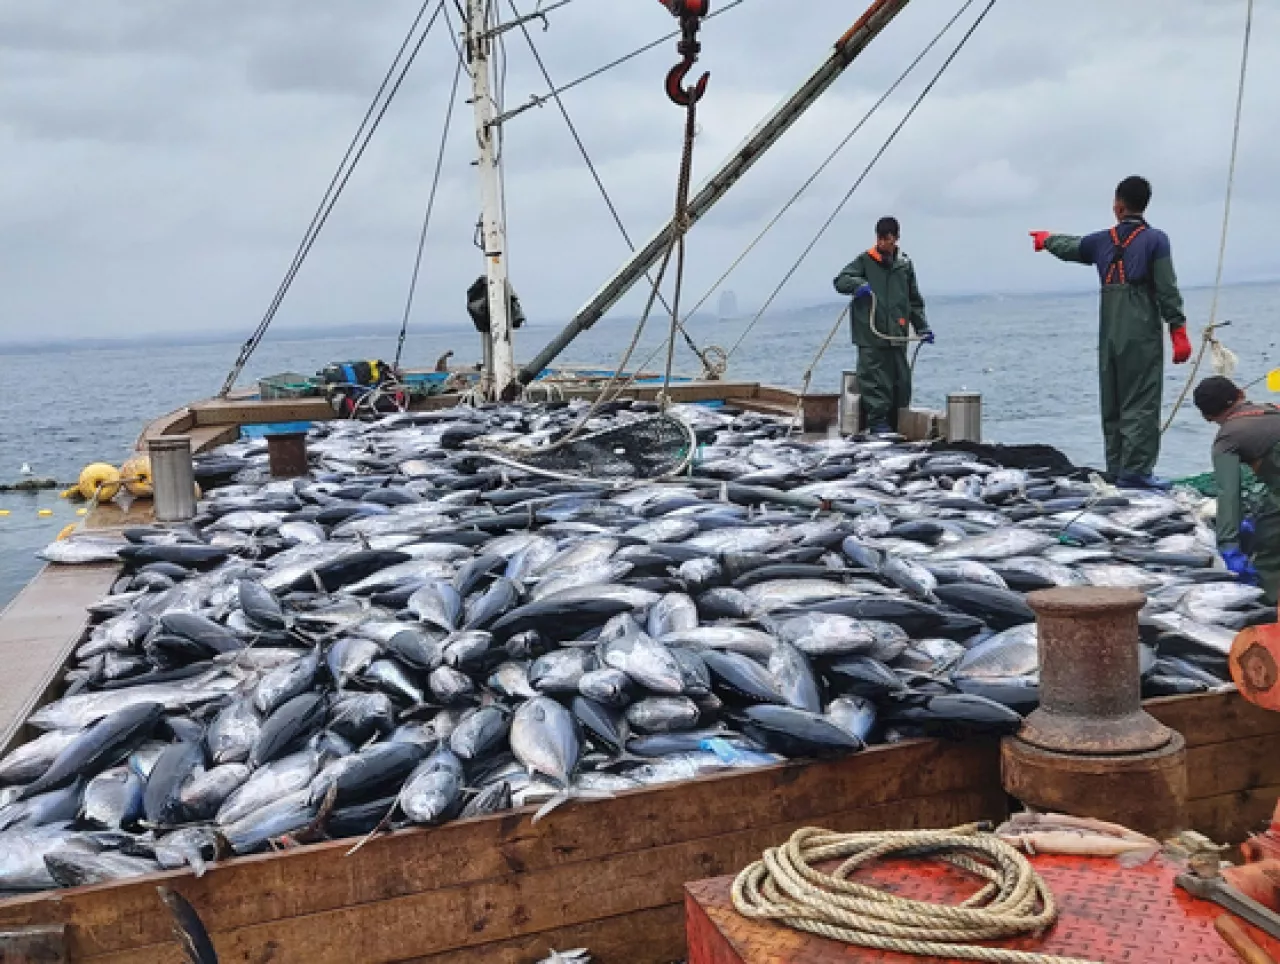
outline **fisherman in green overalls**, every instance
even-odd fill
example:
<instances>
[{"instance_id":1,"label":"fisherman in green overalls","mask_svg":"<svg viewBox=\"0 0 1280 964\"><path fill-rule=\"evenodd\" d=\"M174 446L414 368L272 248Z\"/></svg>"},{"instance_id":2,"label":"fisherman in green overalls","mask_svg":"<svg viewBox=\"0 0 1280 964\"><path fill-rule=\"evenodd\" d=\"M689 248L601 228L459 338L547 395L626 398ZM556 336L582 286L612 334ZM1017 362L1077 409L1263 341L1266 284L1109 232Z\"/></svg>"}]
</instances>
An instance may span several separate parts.
<instances>
[{"instance_id":1,"label":"fisherman in green overalls","mask_svg":"<svg viewBox=\"0 0 1280 964\"><path fill-rule=\"evenodd\" d=\"M1113 208L1118 223L1113 228L1081 237L1038 231L1031 232L1036 251L1046 250L1060 259L1096 266L1101 282L1101 315L1099 345L1100 399L1108 474L1120 485L1167 489L1153 474L1159 455L1163 368L1161 321L1169 326L1175 365L1188 361L1192 351L1166 233L1147 224L1144 214L1151 198L1151 185L1142 177L1128 177L1117 186Z\"/></svg>"},{"instance_id":2,"label":"fisherman in green overalls","mask_svg":"<svg viewBox=\"0 0 1280 964\"><path fill-rule=\"evenodd\" d=\"M907 346L913 339L932 344L935 339L926 319L924 301L919 290L912 261L898 246L900 227L896 218L886 217L876 222L876 245L860 255L841 272L834 282L837 292L853 297L851 320L853 341L857 348L857 374L866 423L874 434L897 431L899 411L910 407L912 392L912 373L907 354Z\"/></svg>"},{"instance_id":3,"label":"fisherman in green overalls","mask_svg":"<svg viewBox=\"0 0 1280 964\"><path fill-rule=\"evenodd\" d=\"M1280 406L1252 404L1230 379L1217 375L1203 380L1195 389L1194 400L1205 419L1220 426L1213 448L1213 465L1218 497L1216 529L1219 549L1228 568L1244 581L1256 581L1265 590L1267 603L1276 606L1280 592ZM1252 519L1244 517L1241 464L1249 464L1267 491Z\"/></svg>"}]
</instances>

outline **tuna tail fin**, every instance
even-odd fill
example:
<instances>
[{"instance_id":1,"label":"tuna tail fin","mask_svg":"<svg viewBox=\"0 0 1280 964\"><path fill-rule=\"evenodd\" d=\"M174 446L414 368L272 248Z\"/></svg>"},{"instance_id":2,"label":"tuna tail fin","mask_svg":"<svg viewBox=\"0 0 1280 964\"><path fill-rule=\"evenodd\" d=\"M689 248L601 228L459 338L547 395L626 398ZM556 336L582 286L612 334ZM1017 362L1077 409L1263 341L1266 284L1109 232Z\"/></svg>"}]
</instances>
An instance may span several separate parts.
<instances>
[{"instance_id":1,"label":"tuna tail fin","mask_svg":"<svg viewBox=\"0 0 1280 964\"><path fill-rule=\"evenodd\" d=\"M559 807L572 800L594 800L613 799L615 795L611 792L604 790L590 790L576 789L571 787L552 797L536 812L531 821L535 824Z\"/></svg>"},{"instance_id":2,"label":"tuna tail fin","mask_svg":"<svg viewBox=\"0 0 1280 964\"><path fill-rule=\"evenodd\" d=\"M180 894L165 886L158 886L157 890L163 903L167 906L174 919L174 932L189 964L218 964L218 957L208 933L194 907Z\"/></svg>"}]
</instances>

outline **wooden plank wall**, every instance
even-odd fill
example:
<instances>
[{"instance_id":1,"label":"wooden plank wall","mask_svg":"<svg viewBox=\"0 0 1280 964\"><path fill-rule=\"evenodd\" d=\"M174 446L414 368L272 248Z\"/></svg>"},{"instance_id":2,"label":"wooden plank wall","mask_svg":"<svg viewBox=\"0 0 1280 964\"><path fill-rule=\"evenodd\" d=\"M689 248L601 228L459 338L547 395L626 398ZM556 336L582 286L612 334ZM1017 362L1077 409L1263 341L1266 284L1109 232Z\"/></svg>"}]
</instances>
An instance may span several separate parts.
<instances>
[{"instance_id":1,"label":"wooden plank wall","mask_svg":"<svg viewBox=\"0 0 1280 964\"><path fill-rule=\"evenodd\" d=\"M212 869L202 879L176 873L0 903L0 926L66 924L70 961L104 964L173 964L182 960L154 886L161 879L185 894L208 923L223 962L334 964L418 961L434 964L524 964L550 951L587 945L603 964L666 964L683 956L683 883L733 872L808 824L839 830L949 826L1007 815L1007 799L1000 788L998 746L991 740L960 744L927 741L875 748L845 760L748 771L621 795L615 799L567 805L533 826L527 813L503 815L380 837L349 857L350 842L322 844L289 854L244 858Z\"/></svg>"},{"instance_id":2,"label":"wooden plank wall","mask_svg":"<svg viewBox=\"0 0 1280 964\"><path fill-rule=\"evenodd\" d=\"M1162 722L1181 733L1186 740L1189 793L1188 814L1193 828L1220 842L1240 843L1251 833L1264 828L1280 799L1280 713L1266 711L1245 701L1237 692L1186 697L1174 697L1147 702L1146 709Z\"/></svg>"}]
</instances>

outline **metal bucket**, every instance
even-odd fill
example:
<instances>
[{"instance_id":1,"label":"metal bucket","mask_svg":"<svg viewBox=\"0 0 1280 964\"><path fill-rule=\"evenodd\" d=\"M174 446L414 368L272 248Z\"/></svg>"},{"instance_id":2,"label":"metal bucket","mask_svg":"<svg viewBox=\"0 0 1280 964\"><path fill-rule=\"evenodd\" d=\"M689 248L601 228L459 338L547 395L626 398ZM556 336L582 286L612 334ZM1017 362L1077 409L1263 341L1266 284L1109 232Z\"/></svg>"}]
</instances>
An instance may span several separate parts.
<instances>
[{"instance_id":1,"label":"metal bucket","mask_svg":"<svg viewBox=\"0 0 1280 964\"><path fill-rule=\"evenodd\" d=\"M862 416L860 388L855 369L842 371L841 390L838 407L838 423L840 435L856 435L862 428Z\"/></svg>"},{"instance_id":2,"label":"metal bucket","mask_svg":"<svg viewBox=\"0 0 1280 964\"><path fill-rule=\"evenodd\" d=\"M155 519L161 522L176 522L189 520L196 515L195 483L190 437L183 436L156 436L147 441L153 482Z\"/></svg>"},{"instance_id":3,"label":"metal bucket","mask_svg":"<svg viewBox=\"0 0 1280 964\"><path fill-rule=\"evenodd\" d=\"M980 393L968 392L958 392L947 395L947 440L951 442L964 441L977 443L982 441L982 397Z\"/></svg>"}]
</instances>

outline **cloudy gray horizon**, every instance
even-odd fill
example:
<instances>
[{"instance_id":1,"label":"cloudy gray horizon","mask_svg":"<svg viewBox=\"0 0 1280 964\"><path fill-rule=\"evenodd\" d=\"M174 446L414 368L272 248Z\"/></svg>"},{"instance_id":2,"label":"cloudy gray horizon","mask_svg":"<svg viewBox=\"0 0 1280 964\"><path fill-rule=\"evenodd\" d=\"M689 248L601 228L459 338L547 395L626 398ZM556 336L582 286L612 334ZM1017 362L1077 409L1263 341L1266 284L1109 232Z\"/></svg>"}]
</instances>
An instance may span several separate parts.
<instances>
[{"instance_id":1,"label":"cloudy gray horizon","mask_svg":"<svg viewBox=\"0 0 1280 964\"><path fill-rule=\"evenodd\" d=\"M6 171L0 186L0 341L211 331L248 335L270 301L317 202L421 1L259 0L128 0L43 6L0 0L0 135ZM1156 187L1149 218L1173 238L1175 264L1186 285L1212 283L1218 247L1245 8L1244 0L1033 3L1001 0L779 299L782 306L830 302L832 276L870 242L870 227L882 213L898 215L925 294L1086 290L1097 283L1088 271L1032 254L1026 232L1036 228L1081 233L1109 226L1111 189L1122 176L1142 172ZM345 326L399 319L456 59L443 25L437 26L278 317L281 327ZM569 317L628 254L553 105L523 113L504 129L512 276L529 316L543 320ZM832 90L689 237L689 298L699 297L952 14L961 0L914 0ZM816 67L866 4L748 1L705 26L703 64L713 77L700 111L695 182L713 170L772 107ZM568 93L564 100L636 240L646 239L670 215L683 116L663 95L662 79L676 57L672 42ZM1280 115L1266 103L1280 76L1280 3L1258 3L1226 273L1227 282L1280 278L1280 249L1271 240L1280 198L1267 164L1280 140ZM958 39L958 29L947 37L726 285L748 309L767 297ZM419 292L415 326L461 321L465 288L483 269L472 239L478 208L469 105L458 104ZM533 33L554 79L562 84L665 33L674 22L654 0L574 0ZM546 91L521 35L508 35L507 106ZM634 295L616 313L635 316Z\"/></svg>"}]
</instances>

